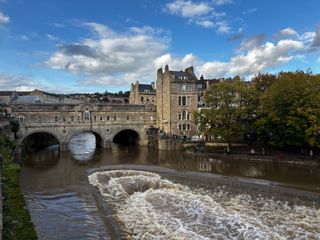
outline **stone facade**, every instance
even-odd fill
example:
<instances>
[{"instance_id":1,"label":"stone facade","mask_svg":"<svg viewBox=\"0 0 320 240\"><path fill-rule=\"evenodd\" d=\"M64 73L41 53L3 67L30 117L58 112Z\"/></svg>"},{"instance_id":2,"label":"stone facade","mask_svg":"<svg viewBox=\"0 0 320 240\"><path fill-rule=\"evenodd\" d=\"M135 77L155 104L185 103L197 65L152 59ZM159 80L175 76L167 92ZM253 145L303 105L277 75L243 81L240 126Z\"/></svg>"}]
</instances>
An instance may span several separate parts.
<instances>
[{"instance_id":1,"label":"stone facade","mask_svg":"<svg viewBox=\"0 0 320 240\"><path fill-rule=\"evenodd\" d=\"M138 80L136 83L132 83L131 85L129 101L130 104L146 104L151 103L155 105L156 103L156 92L155 87L153 83L149 84L139 84Z\"/></svg>"},{"instance_id":2,"label":"stone facade","mask_svg":"<svg viewBox=\"0 0 320 240\"><path fill-rule=\"evenodd\" d=\"M101 146L106 148L111 146L114 138L121 130L134 130L139 136L139 145L147 145L146 129L156 126L156 108L152 105L122 105L100 104L29 104L27 105L13 105L12 112L20 122L19 139L19 144L28 136L34 133L43 132L53 135L59 141L61 150L66 150L71 137L75 134L81 132L92 132L99 137Z\"/></svg>"},{"instance_id":3,"label":"stone facade","mask_svg":"<svg viewBox=\"0 0 320 240\"><path fill-rule=\"evenodd\" d=\"M197 86L197 79L194 73L193 67L189 67L183 71L170 71L168 66L166 64L164 72L162 68L158 69L156 86L157 92L157 126L164 132L170 135L191 136L197 134L197 127L194 123L193 116L193 112L197 110L198 103Z\"/></svg>"}]
</instances>

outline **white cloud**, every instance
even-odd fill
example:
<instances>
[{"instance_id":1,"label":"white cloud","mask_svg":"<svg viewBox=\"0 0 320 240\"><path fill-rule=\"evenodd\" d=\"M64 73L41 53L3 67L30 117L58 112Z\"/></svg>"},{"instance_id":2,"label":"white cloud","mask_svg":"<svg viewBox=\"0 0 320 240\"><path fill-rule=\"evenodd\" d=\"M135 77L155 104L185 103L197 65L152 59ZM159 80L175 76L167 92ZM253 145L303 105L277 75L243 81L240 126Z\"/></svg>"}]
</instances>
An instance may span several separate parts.
<instances>
[{"instance_id":1,"label":"white cloud","mask_svg":"<svg viewBox=\"0 0 320 240\"><path fill-rule=\"evenodd\" d=\"M65 26L65 24L54 22L50 24L53 26L59 28L64 28Z\"/></svg>"},{"instance_id":2,"label":"white cloud","mask_svg":"<svg viewBox=\"0 0 320 240\"><path fill-rule=\"evenodd\" d=\"M127 85L131 82L136 81L149 81L154 78L155 69L154 60L165 53L168 48L167 36L159 36L157 30L147 26L140 28L135 27L130 29L132 31L125 33L118 33L114 31L107 26L95 23L84 23L83 25L87 27L94 32L95 37L84 39L78 42L60 45L58 50L47 60L47 65L54 69L61 69L79 75L83 80L83 84L89 84L106 85L110 84L115 85Z\"/></svg>"},{"instance_id":3,"label":"white cloud","mask_svg":"<svg viewBox=\"0 0 320 240\"><path fill-rule=\"evenodd\" d=\"M302 61L306 60L305 56L312 47L317 35L315 32L306 33L299 35L293 39L288 38L279 40L275 42L266 42L266 36L262 34L251 37L242 41L238 49L233 57L226 61L221 61L215 60L209 61L205 61L190 53L183 56L175 56L168 52L169 44L165 35L161 34L163 32L148 26L140 27L131 27L128 32L122 33L117 32L104 25L93 23L85 23L81 25L88 27L95 35L77 42L60 45L58 50L48 58L47 64L52 68L63 70L77 75L81 80L80 85L97 85L128 86L129 83L137 81L144 82L150 82L155 80L155 73L158 67L163 67L168 64L170 69L181 70L192 65L195 66L197 76L202 74L206 77L220 77L236 75L240 75L246 77L262 72L266 71L295 59Z\"/></svg>"},{"instance_id":4,"label":"white cloud","mask_svg":"<svg viewBox=\"0 0 320 240\"><path fill-rule=\"evenodd\" d=\"M237 55L233 57L227 62L214 61L205 63L200 67L200 71L206 76L211 77L222 77L226 75L236 75L247 76L252 74L256 74L270 68L278 66L280 64L286 63L292 59L296 51L303 49L304 46L302 42L288 39L286 40L281 40L274 44L270 42L255 47L247 51L243 54Z\"/></svg>"},{"instance_id":5,"label":"white cloud","mask_svg":"<svg viewBox=\"0 0 320 240\"><path fill-rule=\"evenodd\" d=\"M199 20L195 22L197 23L196 24L201 26L205 28L211 28L215 26L214 22L210 20Z\"/></svg>"},{"instance_id":6,"label":"white cloud","mask_svg":"<svg viewBox=\"0 0 320 240\"><path fill-rule=\"evenodd\" d=\"M262 44L266 38L267 37L263 34L260 34L253 36L243 40L241 43L240 48L240 50L249 50L254 48Z\"/></svg>"},{"instance_id":7,"label":"white cloud","mask_svg":"<svg viewBox=\"0 0 320 240\"><path fill-rule=\"evenodd\" d=\"M7 16L3 13L0 11L0 26L6 24L10 22L10 20L9 16Z\"/></svg>"},{"instance_id":8,"label":"white cloud","mask_svg":"<svg viewBox=\"0 0 320 240\"><path fill-rule=\"evenodd\" d=\"M289 35L293 36L298 34L297 33L294 29L287 27L289 28L287 28L280 30L280 32L282 35L291 36Z\"/></svg>"},{"instance_id":9,"label":"white cloud","mask_svg":"<svg viewBox=\"0 0 320 240\"><path fill-rule=\"evenodd\" d=\"M216 28L218 33L226 33L230 32L231 28L227 20L222 18L228 17L225 12L218 12L214 9L214 5L220 5L234 2L233 1L227 0L205 1L199 2L194 2L190 0L176 0L166 4L164 10L168 13L179 16L186 19L188 23L192 23L204 28Z\"/></svg>"},{"instance_id":10,"label":"white cloud","mask_svg":"<svg viewBox=\"0 0 320 240\"><path fill-rule=\"evenodd\" d=\"M0 89L3 90L16 90L26 86L30 86L31 78L27 76L14 75L12 74L0 73Z\"/></svg>"},{"instance_id":11,"label":"white cloud","mask_svg":"<svg viewBox=\"0 0 320 240\"><path fill-rule=\"evenodd\" d=\"M30 40L30 37L26 35L22 35L18 38L24 41L26 41Z\"/></svg>"},{"instance_id":12,"label":"white cloud","mask_svg":"<svg viewBox=\"0 0 320 240\"><path fill-rule=\"evenodd\" d=\"M231 31L231 27L230 27L228 22L224 21L221 21L216 23L218 32L221 33L229 33Z\"/></svg>"},{"instance_id":13,"label":"white cloud","mask_svg":"<svg viewBox=\"0 0 320 240\"><path fill-rule=\"evenodd\" d=\"M278 32L273 36L274 38L279 40L280 39L291 37L292 38L298 37L298 33L292 28L288 27L288 28L283 29Z\"/></svg>"},{"instance_id":14,"label":"white cloud","mask_svg":"<svg viewBox=\"0 0 320 240\"><path fill-rule=\"evenodd\" d=\"M320 26L318 26L315 33L313 40L312 47L318 49L320 48Z\"/></svg>"},{"instance_id":15,"label":"white cloud","mask_svg":"<svg viewBox=\"0 0 320 240\"><path fill-rule=\"evenodd\" d=\"M194 3L191 1L180 0L176 0L176 1L166 4L167 9L171 14L175 14L184 17L193 17L202 16L208 14L212 9L207 3L203 2L198 3Z\"/></svg>"},{"instance_id":16,"label":"white cloud","mask_svg":"<svg viewBox=\"0 0 320 240\"><path fill-rule=\"evenodd\" d=\"M183 57L174 57L170 54L168 53L159 57L154 60L154 64L156 68L164 67L165 65L169 65L171 70L172 69L176 70L178 69L182 69L186 68L190 66L196 66L201 61L191 53L187 54Z\"/></svg>"},{"instance_id":17,"label":"white cloud","mask_svg":"<svg viewBox=\"0 0 320 240\"><path fill-rule=\"evenodd\" d=\"M49 40L54 41L60 40L59 39L59 38L50 34L46 34L46 36Z\"/></svg>"},{"instance_id":18,"label":"white cloud","mask_svg":"<svg viewBox=\"0 0 320 240\"><path fill-rule=\"evenodd\" d=\"M216 5L218 5L231 4L235 2L232 0L214 0L212 2Z\"/></svg>"},{"instance_id":19,"label":"white cloud","mask_svg":"<svg viewBox=\"0 0 320 240\"><path fill-rule=\"evenodd\" d=\"M0 74L0 89L6 91L4 90L11 91L15 90L18 91L31 91L35 89L39 89L55 93L66 93L66 89L65 87L55 83L50 83L43 79L37 79L32 76L28 75L24 75L8 73L3 72L1 73ZM79 88L68 86L68 92L77 92Z\"/></svg>"},{"instance_id":20,"label":"white cloud","mask_svg":"<svg viewBox=\"0 0 320 240\"><path fill-rule=\"evenodd\" d=\"M242 12L243 15L248 15L253 13L257 11L259 9L255 8L251 8L253 9L249 9Z\"/></svg>"}]
</instances>

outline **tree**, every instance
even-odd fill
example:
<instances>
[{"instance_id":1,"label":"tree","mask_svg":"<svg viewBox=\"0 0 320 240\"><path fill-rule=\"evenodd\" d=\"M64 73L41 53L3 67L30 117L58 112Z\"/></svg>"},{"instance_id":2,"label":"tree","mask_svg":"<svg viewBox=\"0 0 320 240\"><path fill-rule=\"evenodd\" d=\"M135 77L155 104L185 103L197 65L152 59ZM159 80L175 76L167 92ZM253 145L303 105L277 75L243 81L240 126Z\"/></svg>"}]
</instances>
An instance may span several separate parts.
<instances>
[{"instance_id":1,"label":"tree","mask_svg":"<svg viewBox=\"0 0 320 240\"><path fill-rule=\"evenodd\" d=\"M301 147L312 146L319 146L320 124L320 98L319 94L320 88L320 77L313 75L309 72L296 71L298 72L282 72L278 74L277 79L268 90L264 94L262 103L262 116L257 122L258 129L261 134L263 132L268 134L270 143L276 146L297 146Z\"/></svg>"},{"instance_id":2,"label":"tree","mask_svg":"<svg viewBox=\"0 0 320 240\"><path fill-rule=\"evenodd\" d=\"M228 146L230 146L232 139L238 136L245 128L244 119L249 116L248 107L248 100L251 93L251 84L243 82L238 76L232 79L224 80L218 82L210 85L209 89L205 92L205 101L208 107L207 109L202 109L194 114L194 116L201 132L211 137L220 137L228 143Z\"/></svg>"}]
</instances>

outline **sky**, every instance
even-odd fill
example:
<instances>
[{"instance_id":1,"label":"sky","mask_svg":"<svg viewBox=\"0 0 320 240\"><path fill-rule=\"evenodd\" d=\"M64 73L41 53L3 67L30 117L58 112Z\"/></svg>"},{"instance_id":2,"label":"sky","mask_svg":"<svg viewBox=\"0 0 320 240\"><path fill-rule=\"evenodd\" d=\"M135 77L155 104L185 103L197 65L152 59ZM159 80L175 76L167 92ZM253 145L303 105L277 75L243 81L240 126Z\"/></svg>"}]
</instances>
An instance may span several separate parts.
<instances>
[{"instance_id":1,"label":"sky","mask_svg":"<svg viewBox=\"0 0 320 240\"><path fill-rule=\"evenodd\" d=\"M90 92L113 92L130 90L130 84L134 82L147 83L156 81L156 70L168 64L170 69L179 71L193 65L198 78L202 75L208 79L239 75L249 81L257 73L276 73L282 71L310 70L314 73L320 73L320 0L314 0L181 0L119 0L115 1L97 0L0 0L0 90L27 90L40 89L45 91L61 93Z\"/></svg>"}]
</instances>

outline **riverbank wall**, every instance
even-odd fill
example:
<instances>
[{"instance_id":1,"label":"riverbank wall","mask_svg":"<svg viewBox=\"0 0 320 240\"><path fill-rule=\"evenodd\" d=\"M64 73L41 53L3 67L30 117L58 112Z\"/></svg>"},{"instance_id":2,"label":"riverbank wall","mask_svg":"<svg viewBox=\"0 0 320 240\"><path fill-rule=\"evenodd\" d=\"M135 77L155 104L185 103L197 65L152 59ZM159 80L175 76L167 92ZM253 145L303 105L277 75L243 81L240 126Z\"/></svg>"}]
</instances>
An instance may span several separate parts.
<instances>
[{"instance_id":1,"label":"riverbank wall","mask_svg":"<svg viewBox=\"0 0 320 240\"><path fill-rule=\"evenodd\" d=\"M2 198L3 200L2 191L2 167L3 157L1 151L0 154L0 181L1 179L0 188L0 230L1 232L0 236L0 240L2 240L3 224L3 209ZM2 143L5 138L5 137L10 136L11 132L10 124L9 121L0 121L0 142L2 146ZM3 147L1 146L0 146L1 149Z\"/></svg>"},{"instance_id":2,"label":"riverbank wall","mask_svg":"<svg viewBox=\"0 0 320 240\"><path fill-rule=\"evenodd\" d=\"M15 149L14 136L9 122L5 123L2 122L0 129L0 144L1 164L0 176L1 182L0 201L1 209L0 224L1 230L0 239L12 240L17 239L37 239L37 235L36 233L22 193L20 187L19 178L18 174L21 166L14 162L14 151Z\"/></svg>"}]
</instances>

